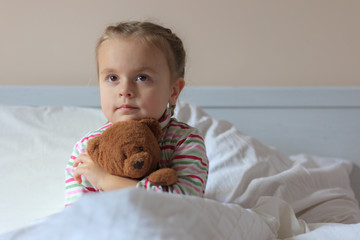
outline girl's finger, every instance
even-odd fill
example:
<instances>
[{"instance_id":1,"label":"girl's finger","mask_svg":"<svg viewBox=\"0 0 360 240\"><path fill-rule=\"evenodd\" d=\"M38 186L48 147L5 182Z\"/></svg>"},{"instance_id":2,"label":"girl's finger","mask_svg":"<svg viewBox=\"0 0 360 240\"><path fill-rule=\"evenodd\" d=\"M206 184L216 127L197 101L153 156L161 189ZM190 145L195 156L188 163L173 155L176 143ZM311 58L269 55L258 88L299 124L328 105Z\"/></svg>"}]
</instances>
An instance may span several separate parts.
<instances>
[{"instance_id":1,"label":"girl's finger","mask_svg":"<svg viewBox=\"0 0 360 240\"><path fill-rule=\"evenodd\" d=\"M76 169L74 172L74 178L77 182L79 184L83 183L82 182L82 178L81 169Z\"/></svg>"},{"instance_id":2,"label":"girl's finger","mask_svg":"<svg viewBox=\"0 0 360 240\"><path fill-rule=\"evenodd\" d=\"M73 165L73 167L77 167L80 163L82 164L86 158L83 158L83 154L81 154L74 160Z\"/></svg>"},{"instance_id":3,"label":"girl's finger","mask_svg":"<svg viewBox=\"0 0 360 240\"><path fill-rule=\"evenodd\" d=\"M81 163L82 163L79 157L75 159L72 166L75 167L76 167Z\"/></svg>"}]
</instances>

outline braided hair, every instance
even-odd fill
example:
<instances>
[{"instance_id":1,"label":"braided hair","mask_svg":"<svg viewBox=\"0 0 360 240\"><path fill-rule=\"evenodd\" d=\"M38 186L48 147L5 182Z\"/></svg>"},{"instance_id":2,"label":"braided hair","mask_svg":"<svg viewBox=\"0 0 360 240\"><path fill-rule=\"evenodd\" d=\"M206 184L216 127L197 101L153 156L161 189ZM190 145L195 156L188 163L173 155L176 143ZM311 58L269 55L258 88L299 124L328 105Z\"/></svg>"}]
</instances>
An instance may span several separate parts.
<instances>
[{"instance_id":1,"label":"braided hair","mask_svg":"<svg viewBox=\"0 0 360 240\"><path fill-rule=\"evenodd\" d=\"M169 29L154 23L148 22L132 21L127 22L121 22L116 25L107 27L104 33L98 41L96 48L96 57L98 57L98 50L102 43L108 39L119 38L130 38L134 37L143 42L154 46L161 50L164 54L167 60L171 74L172 79L174 80L178 78L184 78L185 72L185 65L186 55L183 44L180 38Z\"/></svg>"}]
</instances>

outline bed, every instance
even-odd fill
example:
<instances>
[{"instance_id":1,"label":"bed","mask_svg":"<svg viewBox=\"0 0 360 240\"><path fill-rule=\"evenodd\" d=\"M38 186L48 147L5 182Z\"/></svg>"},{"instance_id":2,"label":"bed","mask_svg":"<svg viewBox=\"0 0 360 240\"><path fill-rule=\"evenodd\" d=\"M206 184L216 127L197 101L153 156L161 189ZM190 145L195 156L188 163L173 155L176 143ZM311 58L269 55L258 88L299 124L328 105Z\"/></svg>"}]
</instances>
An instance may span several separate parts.
<instances>
[{"instance_id":1,"label":"bed","mask_svg":"<svg viewBox=\"0 0 360 240\"><path fill-rule=\"evenodd\" d=\"M205 198L155 193L139 189L128 189L98 194L87 194L71 207L64 209L64 168L75 142L89 131L101 125L105 120L101 113L98 87L92 86L0 86L0 142L2 191L0 197L0 239L259 239L360 239L360 212L359 208L360 192L360 87L186 87L177 105L176 114L178 119L199 128L204 137L210 164L209 175Z\"/></svg>"}]
</instances>

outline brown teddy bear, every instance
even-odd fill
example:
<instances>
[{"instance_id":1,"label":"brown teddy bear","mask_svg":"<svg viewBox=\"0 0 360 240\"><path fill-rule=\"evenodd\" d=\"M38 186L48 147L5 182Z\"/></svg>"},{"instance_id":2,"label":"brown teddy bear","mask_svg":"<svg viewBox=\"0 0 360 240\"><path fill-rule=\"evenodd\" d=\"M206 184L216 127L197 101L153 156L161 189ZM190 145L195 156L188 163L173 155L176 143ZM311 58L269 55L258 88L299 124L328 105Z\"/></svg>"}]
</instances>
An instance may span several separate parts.
<instances>
[{"instance_id":1,"label":"brown teddy bear","mask_svg":"<svg viewBox=\"0 0 360 240\"><path fill-rule=\"evenodd\" d=\"M136 179L140 179L148 175L150 182L154 185L170 186L177 182L177 174L175 170L168 168L157 169L160 156L160 149L158 141L162 133L160 125L158 121L154 119L148 118L149 119L123 121L115 123L103 132L101 135L89 140L87 148L88 153L93 161L97 163L109 173L114 175Z\"/></svg>"}]
</instances>

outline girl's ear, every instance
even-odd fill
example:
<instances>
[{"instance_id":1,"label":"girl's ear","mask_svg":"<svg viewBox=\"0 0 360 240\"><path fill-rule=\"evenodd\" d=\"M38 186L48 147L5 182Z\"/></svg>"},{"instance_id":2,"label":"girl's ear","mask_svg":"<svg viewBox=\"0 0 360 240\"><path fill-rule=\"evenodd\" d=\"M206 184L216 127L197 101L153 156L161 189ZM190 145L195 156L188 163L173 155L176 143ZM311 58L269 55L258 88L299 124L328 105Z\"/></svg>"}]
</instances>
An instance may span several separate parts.
<instances>
[{"instance_id":1,"label":"girl's ear","mask_svg":"<svg viewBox=\"0 0 360 240\"><path fill-rule=\"evenodd\" d=\"M99 157L99 150L100 140L100 136L97 136L90 140L89 141L87 147L87 152L93 161L97 161L97 160Z\"/></svg>"},{"instance_id":2,"label":"girl's ear","mask_svg":"<svg viewBox=\"0 0 360 240\"><path fill-rule=\"evenodd\" d=\"M171 88L171 93L169 101L170 105L176 105L176 100L177 102L178 97L183 89L185 85L185 81L184 78L180 78L176 79Z\"/></svg>"}]
</instances>

